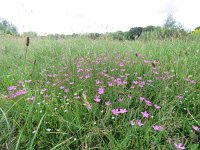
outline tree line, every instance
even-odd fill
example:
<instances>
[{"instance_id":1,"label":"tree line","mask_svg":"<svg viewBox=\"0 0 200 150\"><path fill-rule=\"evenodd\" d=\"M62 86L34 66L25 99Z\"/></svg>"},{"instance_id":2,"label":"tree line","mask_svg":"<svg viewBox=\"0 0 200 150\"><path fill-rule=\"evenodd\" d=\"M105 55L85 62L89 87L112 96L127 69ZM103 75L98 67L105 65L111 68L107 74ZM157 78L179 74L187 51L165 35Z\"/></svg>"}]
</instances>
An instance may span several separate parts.
<instances>
[{"instance_id":1,"label":"tree line","mask_svg":"<svg viewBox=\"0 0 200 150\"><path fill-rule=\"evenodd\" d=\"M90 38L94 40L100 38L107 38L115 40L135 40L140 38L143 39L154 39L154 38L158 39L162 39L170 37L178 38L186 36L189 34L194 33L200 33L200 26L195 28L195 30L191 32L186 31L183 26L174 19L173 15L168 15L168 16L163 25L164 26L155 26L151 25L144 27L134 27L125 32L121 31L114 32L102 34L98 33L94 33L76 34L75 33L71 35L59 34L48 34L47 36L48 38L57 39L63 39L69 37L86 37ZM8 21L4 20L0 18L0 35L6 35L4 34L15 35L19 35L19 34L15 25ZM25 32L21 35L23 36L36 37L39 35L35 32L31 31L27 32Z\"/></svg>"}]
</instances>

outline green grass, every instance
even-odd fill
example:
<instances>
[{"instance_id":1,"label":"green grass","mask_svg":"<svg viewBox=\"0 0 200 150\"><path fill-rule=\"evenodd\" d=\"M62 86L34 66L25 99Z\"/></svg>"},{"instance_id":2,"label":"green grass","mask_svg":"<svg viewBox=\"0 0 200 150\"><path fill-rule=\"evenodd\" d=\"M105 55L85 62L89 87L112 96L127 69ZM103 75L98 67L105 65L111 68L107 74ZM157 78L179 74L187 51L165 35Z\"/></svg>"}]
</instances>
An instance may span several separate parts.
<instances>
[{"instance_id":1,"label":"green grass","mask_svg":"<svg viewBox=\"0 0 200 150\"><path fill-rule=\"evenodd\" d=\"M85 38L72 38L56 40L41 38L30 39L26 61L25 58L25 38L18 37L0 38L0 141L1 149L114 149L175 149L174 143L182 143L186 148L194 150L199 149L200 133L192 129L192 125L200 127L200 86L200 46L197 38L193 38L157 40L144 41L140 40L134 41L110 41L102 39L96 40L92 40ZM103 87L106 92L99 96L101 99L100 104L94 101L100 87ZM112 110L116 108L125 108L127 112L116 116L112 114ZM11 95L24 88L28 90L24 93L12 99ZM149 106L144 102L139 101L141 96L150 101L153 106ZM130 121L135 122L140 119L144 126L131 125ZM143 118L141 112L146 111L150 113L151 118ZM151 127L155 125L160 125L163 129L160 131L156 131ZM17 86L17 90L11 91L7 89L11 86ZM145 82L145 85L132 84L134 80L140 83ZM104 105L108 100L113 104L109 106ZM159 110L155 109L154 104L161 106ZM109 87L107 82L112 82L113 86ZM183 99L177 99L179 95L183 96ZM90 109L86 108L89 104L93 107ZM97 84L95 80L99 80L102 83ZM150 61L145 64L144 60ZM150 79L153 83L148 83ZM34 100L29 99L34 96ZM119 102L120 97L123 101ZM22 81L19 86L19 81ZM187 77L189 81L185 80Z\"/></svg>"}]
</instances>

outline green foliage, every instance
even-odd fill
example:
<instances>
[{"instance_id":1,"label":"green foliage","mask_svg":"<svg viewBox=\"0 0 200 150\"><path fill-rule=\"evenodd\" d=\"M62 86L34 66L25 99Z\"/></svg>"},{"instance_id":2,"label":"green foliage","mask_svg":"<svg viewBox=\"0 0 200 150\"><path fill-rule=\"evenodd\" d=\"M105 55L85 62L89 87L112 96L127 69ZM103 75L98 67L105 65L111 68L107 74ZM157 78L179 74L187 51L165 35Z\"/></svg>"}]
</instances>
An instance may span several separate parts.
<instances>
[{"instance_id":1,"label":"green foliage","mask_svg":"<svg viewBox=\"0 0 200 150\"><path fill-rule=\"evenodd\" d=\"M87 36L92 39L94 40L100 38L101 34L97 33L89 33Z\"/></svg>"},{"instance_id":2,"label":"green foliage","mask_svg":"<svg viewBox=\"0 0 200 150\"><path fill-rule=\"evenodd\" d=\"M127 39L127 32L118 31L113 33L112 32L113 39L116 40L123 41Z\"/></svg>"},{"instance_id":3,"label":"green foliage","mask_svg":"<svg viewBox=\"0 0 200 150\"><path fill-rule=\"evenodd\" d=\"M16 26L10 22L9 22L6 20L0 19L0 35L6 35L4 34L14 35L18 35L18 32Z\"/></svg>"},{"instance_id":4,"label":"green foliage","mask_svg":"<svg viewBox=\"0 0 200 150\"><path fill-rule=\"evenodd\" d=\"M181 142L188 149L199 149L199 133L192 130L192 125L200 126L200 116L198 112L200 107L199 99L200 59L200 49L199 40L189 39L172 39L144 41L140 40L134 41L126 41L122 42L118 41L97 39L98 40L92 40L86 37L76 38L69 37L65 40L58 40L38 37L33 39L28 52L27 59L23 60L24 48L24 39L20 37L0 39L0 139L0 149L108 149L117 149L121 150L136 149L175 149L174 143ZM14 99L8 99L7 95L11 92L6 89L10 86L17 85L17 89L20 89L19 80L23 82L21 86L27 88L27 93ZM101 103L94 103L94 95L98 93L98 86L105 88L105 92L101 97ZM128 113L115 116L112 114L111 109L120 107L128 109ZM161 109L157 110L153 106L146 106L144 101L140 101L140 96L144 96L154 104L160 105ZM133 125L129 124L131 120L135 121L140 118L144 126ZM146 119L142 117L141 111L148 110L152 117ZM164 131L154 131L152 125L161 125ZM86 100L93 105L89 111L84 104ZM133 80L138 81L133 88L129 88ZM68 94L60 87L70 88ZM114 83L114 86L108 87L107 81ZM31 96L36 96L33 102L28 101ZM109 106L104 105L107 100L113 103ZM90 78L80 78L88 74L91 74ZM121 95L124 100L121 102L117 102ZM145 83L144 87L139 87L138 83ZM177 99L177 95L182 95L184 99ZM95 84L97 79L101 81L100 85ZM123 85L117 85L117 82L122 80ZM156 30L152 32L143 32L154 34ZM80 99L75 99L75 96L80 96ZM129 93L133 98L128 98ZM73 81L74 85L68 84ZM78 69L83 69L79 73ZM120 62L124 65L119 66ZM157 29L159 32L163 29ZM197 84L193 84L195 80ZM56 86L52 85L56 82ZM68 96L67 100L64 96Z\"/></svg>"},{"instance_id":5,"label":"green foliage","mask_svg":"<svg viewBox=\"0 0 200 150\"><path fill-rule=\"evenodd\" d=\"M36 32L30 31L28 32L24 32L22 36L35 37L37 37L38 36Z\"/></svg>"},{"instance_id":6,"label":"green foliage","mask_svg":"<svg viewBox=\"0 0 200 150\"><path fill-rule=\"evenodd\" d=\"M142 27L133 27L135 28L131 28L128 32L128 39L133 40L134 40L139 37L142 33L143 29Z\"/></svg>"},{"instance_id":7,"label":"green foliage","mask_svg":"<svg viewBox=\"0 0 200 150\"><path fill-rule=\"evenodd\" d=\"M177 27L177 22L174 18L172 14L169 14L163 26L165 27L163 28L172 29L173 29Z\"/></svg>"}]
</instances>

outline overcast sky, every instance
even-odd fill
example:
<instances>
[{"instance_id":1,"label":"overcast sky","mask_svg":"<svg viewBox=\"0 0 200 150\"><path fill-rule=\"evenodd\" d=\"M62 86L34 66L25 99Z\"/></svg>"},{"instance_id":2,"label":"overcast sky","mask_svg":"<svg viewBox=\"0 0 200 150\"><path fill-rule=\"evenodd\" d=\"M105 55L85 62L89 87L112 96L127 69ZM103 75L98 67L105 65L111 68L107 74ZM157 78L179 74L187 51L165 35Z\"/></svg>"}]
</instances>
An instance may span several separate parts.
<instances>
[{"instance_id":1,"label":"overcast sky","mask_svg":"<svg viewBox=\"0 0 200 150\"><path fill-rule=\"evenodd\" d=\"M142 27L150 25L163 25L164 21L169 14L173 14L176 20L182 24L186 28L192 30L196 27L200 25L200 0L0 0L0 17L10 21L17 26L19 32L21 33L27 31L33 31L37 32L41 34L48 33L61 33L68 34L75 33L98 32L104 32L115 31L119 30L126 31L130 29L131 27L142 26Z\"/></svg>"}]
</instances>

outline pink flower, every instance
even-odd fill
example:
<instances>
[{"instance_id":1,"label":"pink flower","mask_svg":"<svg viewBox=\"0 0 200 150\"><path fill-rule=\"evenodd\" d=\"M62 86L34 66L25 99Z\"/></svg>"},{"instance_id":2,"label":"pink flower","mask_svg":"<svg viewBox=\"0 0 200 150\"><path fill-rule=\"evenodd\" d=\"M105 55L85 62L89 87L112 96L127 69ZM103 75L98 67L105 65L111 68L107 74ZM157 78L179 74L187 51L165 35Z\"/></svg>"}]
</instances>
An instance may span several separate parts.
<instances>
[{"instance_id":1,"label":"pink flower","mask_svg":"<svg viewBox=\"0 0 200 150\"><path fill-rule=\"evenodd\" d=\"M32 103L34 101L35 97L33 96L29 98L29 102Z\"/></svg>"},{"instance_id":2,"label":"pink flower","mask_svg":"<svg viewBox=\"0 0 200 150\"><path fill-rule=\"evenodd\" d=\"M130 99L133 97L129 94L128 97Z\"/></svg>"},{"instance_id":3,"label":"pink flower","mask_svg":"<svg viewBox=\"0 0 200 150\"><path fill-rule=\"evenodd\" d=\"M73 97L76 99L80 99L80 96L77 95Z\"/></svg>"},{"instance_id":4,"label":"pink flower","mask_svg":"<svg viewBox=\"0 0 200 150\"><path fill-rule=\"evenodd\" d=\"M26 88L22 88L24 89L22 90L17 91L15 95L18 96L25 94L26 94L27 90Z\"/></svg>"},{"instance_id":5,"label":"pink flower","mask_svg":"<svg viewBox=\"0 0 200 150\"><path fill-rule=\"evenodd\" d=\"M142 112L141 112L144 118L149 118L150 116L150 114L146 111Z\"/></svg>"},{"instance_id":6,"label":"pink flower","mask_svg":"<svg viewBox=\"0 0 200 150\"><path fill-rule=\"evenodd\" d=\"M124 108L119 108L121 109L117 108L116 109L112 109L112 114L114 115L123 114L127 112L128 111Z\"/></svg>"},{"instance_id":7,"label":"pink flower","mask_svg":"<svg viewBox=\"0 0 200 150\"><path fill-rule=\"evenodd\" d=\"M91 77L90 73L87 73L85 76L86 80L87 79Z\"/></svg>"},{"instance_id":8,"label":"pink flower","mask_svg":"<svg viewBox=\"0 0 200 150\"><path fill-rule=\"evenodd\" d=\"M185 150L186 149L183 145L182 143L177 143L179 144L174 143L175 147L179 150Z\"/></svg>"},{"instance_id":9,"label":"pink flower","mask_svg":"<svg viewBox=\"0 0 200 150\"><path fill-rule=\"evenodd\" d=\"M104 89L105 88L101 87L98 89L98 94L100 94L100 95L104 93Z\"/></svg>"},{"instance_id":10,"label":"pink flower","mask_svg":"<svg viewBox=\"0 0 200 150\"><path fill-rule=\"evenodd\" d=\"M56 85L56 83L54 83L53 82L52 87L55 87Z\"/></svg>"},{"instance_id":11,"label":"pink flower","mask_svg":"<svg viewBox=\"0 0 200 150\"><path fill-rule=\"evenodd\" d=\"M140 99L141 102L145 100L145 98L141 96Z\"/></svg>"},{"instance_id":12,"label":"pink flower","mask_svg":"<svg viewBox=\"0 0 200 150\"><path fill-rule=\"evenodd\" d=\"M111 82L109 82L107 83L109 87L113 86L113 83Z\"/></svg>"},{"instance_id":13,"label":"pink flower","mask_svg":"<svg viewBox=\"0 0 200 150\"><path fill-rule=\"evenodd\" d=\"M157 109L160 109L162 107L156 104L153 106Z\"/></svg>"},{"instance_id":14,"label":"pink flower","mask_svg":"<svg viewBox=\"0 0 200 150\"><path fill-rule=\"evenodd\" d=\"M155 125L151 127L156 131L160 131L163 130L163 127L161 126Z\"/></svg>"},{"instance_id":15,"label":"pink flower","mask_svg":"<svg viewBox=\"0 0 200 150\"><path fill-rule=\"evenodd\" d=\"M150 63L149 62L148 60L144 60L145 65L146 63Z\"/></svg>"},{"instance_id":16,"label":"pink flower","mask_svg":"<svg viewBox=\"0 0 200 150\"><path fill-rule=\"evenodd\" d=\"M112 104L110 103L112 102L109 101L105 102L106 107L107 106L110 106Z\"/></svg>"},{"instance_id":17,"label":"pink flower","mask_svg":"<svg viewBox=\"0 0 200 150\"><path fill-rule=\"evenodd\" d=\"M70 92L69 91L69 88L67 88L63 91L66 93Z\"/></svg>"},{"instance_id":18,"label":"pink flower","mask_svg":"<svg viewBox=\"0 0 200 150\"><path fill-rule=\"evenodd\" d=\"M198 132L200 132L200 128L198 126L192 125L192 129Z\"/></svg>"},{"instance_id":19,"label":"pink flower","mask_svg":"<svg viewBox=\"0 0 200 150\"><path fill-rule=\"evenodd\" d=\"M143 126L144 124L140 121L142 120L137 120L136 123L138 126Z\"/></svg>"},{"instance_id":20,"label":"pink flower","mask_svg":"<svg viewBox=\"0 0 200 150\"><path fill-rule=\"evenodd\" d=\"M120 65L121 67L125 65L123 63L119 63L119 67Z\"/></svg>"},{"instance_id":21,"label":"pink flower","mask_svg":"<svg viewBox=\"0 0 200 150\"><path fill-rule=\"evenodd\" d=\"M64 89L65 87L64 86L60 86L60 89Z\"/></svg>"},{"instance_id":22,"label":"pink flower","mask_svg":"<svg viewBox=\"0 0 200 150\"><path fill-rule=\"evenodd\" d=\"M131 126L132 125L135 125L136 123L136 125L141 127L141 126L145 125L141 122L141 120L132 121L134 120L130 121Z\"/></svg>"},{"instance_id":23,"label":"pink flower","mask_svg":"<svg viewBox=\"0 0 200 150\"><path fill-rule=\"evenodd\" d=\"M151 106L152 104L149 100L145 100L145 102L147 106Z\"/></svg>"},{"instance_id":24,"label":"pink flower","mask_svg":"<svg viewBox=\"0 0 200 150\"><path fill-rule=\"evenodd\" d=\"M132 83L136 85L137 83L138 85L138 81L133 81Z\"/></svg>"},{"instance_id":25,"label":"pink flower","mask_svg":"<svg viewBox=\"0 0 200 150\"><path fill-rule=\"evenodd\" d=\"M189 82L192 84L196 84L196 81L192 80Z\"/></svg>"},{"instance_id":26,"label":"pink flower","mask_svg":"<svg viewBox=\"0 0 200 150\"><path fill-rule=\"evenodd\" d=\"M127 112L127 110L125 109L121 109L120 108L119 113L123 114Z\"/></svg>"},{"instance_id":27,"label":"pink flower","mask_svg":"<svg viewBox=\"0 0 200 150\"><path fill-rule=\"evenodd\" d=\"M73 85L74 85L74 82L71 82L68 84Z\"/></svg>"},{"instance_id":28,"label":"pink flower","mask_svg":"<svg viewBox=\"0 0 200 150\"><path fill-rule=\"evenodd\" d=\"M8 87L8 90L11 91L16 90L16 86L12 86Z\"/></svg>"},{"instance_id":29,"label":"pink flower","mask_svg":"<svg viewBox=\"0 0 200 150\"><path fill-rule=\"evenodd\" d=\"M117 107L116 109L112 109L112 114L114 115L118 115L119 113L119 111Z\"/></svg>"},{"instance_id":30,"label":"pink flower","mask_svg":"<svg viewBox=\"0 0 200 150\"><path fill-rule=\"evenodd\" d=\"M22 81L20 79L18 82L18 86L22 86Z\"/></svg>"},{"instance_id":31,"label":"pink flower","mask_svg":"<svg viewBox=\"0 0 200 150\"><path fill-rule=\"evenodd\" d=\"M95 102L99 103L101 100L99 95L97 95L94 100Z\"/></svg>"},{"instance_id":32,"label":"pink flower","mask_svg":"<svg viewBox=\"0 0 200 150\"><path fill-rule=\"evenodd\" d=\"M183 96L179 95L176 97L179 99L183 99Z\"/></svg>"},{"instance_id":33,"label":"pink flower","mask_svg":"<svg viewBox=\"0 0 200 150\"><path fill-rule=\"evenodd\" d=\"M100 84L101 83L100 80L96 80L96 84Z\"/></svg>"},{"instance_id":34,"label":"pink flower","mask_svg":"<svg viewBox=\"0 0 200 150\"><path fill-rule=\"evenodd\" d=\"M123 100L124 99L120 97L118 100L118 102L122 102Z\"/></svg>"},{"instance_id":35,"label":"pink flower","mask_svg":"<svg viewBox=\"0 0 200 150\"><path fill-rule=\"evenodd\" d=\"M88 110L91 110L92 109L92 105L91 104L87 104L86 106Z\"/></svg>"}]
</instances>

